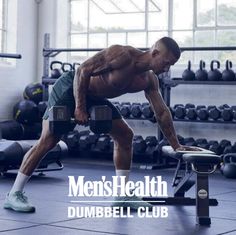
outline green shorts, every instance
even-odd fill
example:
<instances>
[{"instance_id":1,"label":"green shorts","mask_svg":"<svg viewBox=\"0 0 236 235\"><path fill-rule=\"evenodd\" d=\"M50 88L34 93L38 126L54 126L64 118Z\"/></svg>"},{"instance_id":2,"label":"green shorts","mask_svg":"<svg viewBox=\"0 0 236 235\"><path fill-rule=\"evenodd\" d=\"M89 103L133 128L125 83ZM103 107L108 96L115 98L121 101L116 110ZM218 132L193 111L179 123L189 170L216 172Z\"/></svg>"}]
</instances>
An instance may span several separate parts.
<instances>
[{"instance_id":1,"label":"green shorts","mask_svg":"<svg viewBox=\"0 0 236 235\"><path fill-rule=\"evenodd\" d=\"M75 104L75 102L73 92L73 86L74 72L66 72L59 78L58 78L56 82L52 88L52 90L50 93L48 101L48 106L43 116L43 120L47 120L49 116L49 112L48 112L51 107L56 105L61 106L67 106L69 109L72 117L74 116ZM122 117L118 109L108 100L104 98L95 97L89 96L87 96L86 101L86 107L87 111L93 106L106 105L110 107L112 111L112 119L121 119Z\"/></svg>"}]
</instances>

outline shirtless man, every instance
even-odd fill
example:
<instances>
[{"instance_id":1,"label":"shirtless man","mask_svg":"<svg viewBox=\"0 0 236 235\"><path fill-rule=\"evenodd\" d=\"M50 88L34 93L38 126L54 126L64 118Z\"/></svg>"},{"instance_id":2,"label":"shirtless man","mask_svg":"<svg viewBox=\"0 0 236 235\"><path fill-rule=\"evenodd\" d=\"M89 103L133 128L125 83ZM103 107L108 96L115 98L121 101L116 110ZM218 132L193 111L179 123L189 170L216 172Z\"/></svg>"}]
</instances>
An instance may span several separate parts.
<instances>
[{"instance_id":1,"label":"shirtless man","mask_svg":"<svg viewBox=\"0 0 236 235\"><path fill-rule=\"evenodd\" d=\"M41 136L38 142L26 153L13 186L4 203L4 208L22 212L34 212L36 208L28 202L27 198L23 193L23 188L33 172L45 154L57 144L60 138L49 132L48 109L55 105L67 105L77 121L82 125L88 123L88 110L91 106L107 104L112 110L112 129L109 134L114 139L114 151L113 156L117 176L125 176L126 182L128 179L132 157L132 140L134 135L132 130L121 116L119 112L107 99L117 97L124 94L144 91L146 97L152 107L159 125L163 133L168 140L173 149L185 149L185 147L180 145L176 136L170 112L163 100L160 93L158 81L155 74L159 74L169 70L170 66L175 64L180 56L180 50L176 42L172 39L168 37L164 37L156 42L149 51L144 52L130 46L125 46L115 45L103 50L84 62L78 69L75 74L68 72L62 75L55 84L50 94L48 108L45 113L43 119L43 128ZM123 198L119 197L117 201L124 201L124 204L114 203L114 205L127 206L134 208L141 206L152 206L134 197L129 198L127 197Z\"/></svg>"}]
</instances>

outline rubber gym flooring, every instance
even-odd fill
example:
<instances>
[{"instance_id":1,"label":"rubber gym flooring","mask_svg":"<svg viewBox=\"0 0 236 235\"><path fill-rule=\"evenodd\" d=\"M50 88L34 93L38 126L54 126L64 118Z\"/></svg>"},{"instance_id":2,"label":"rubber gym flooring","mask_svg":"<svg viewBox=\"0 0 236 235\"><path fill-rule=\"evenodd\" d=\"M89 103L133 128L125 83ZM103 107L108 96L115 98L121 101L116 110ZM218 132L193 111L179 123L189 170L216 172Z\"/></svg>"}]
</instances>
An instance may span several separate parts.
<instances>
[{"instance_id":1,"label":"rubber gym flooring","mask_svg":"<svg viewBox=\"0 0 236 235\"><path fill-rule=\"evenodd\" d=\"M195 206L168 206L168 218L139 218L136 212L131 212L134 218L68 218L67 211L69 206L71 206L71 198L68 197L68 175L78 176L83 175L88 180L99 180L102 175L105 175L109 181L114 173L114 168L110 162L102 165L97 162L86 162L73 158L68 158L63 161L64 167L62 171L47 172L43 175L34 174L26 186L25 191L32 204L36 206L36 213L31 214L19 213L10 210L0 209L0 234L15 235L68 234L79 234L83 235L92 234L96 235L103 234L125 234L136 235L140 234L175 235L183 235L198 234L211 235L224 234L231 235L236 234L236 181L225 178L218 172L211 176L210 175L209 184L210 197L218 199L219 205L210 207L211 227L197 226L195 223ZM172 176L174 172L174 168L157 170L139 170L134 164L130 177L131 180L143 180L143 176L148 175L152 176L161 175L168 183L168 194L171 195L172 191L171 184ZM2 208L5 196L13 184L16 175L14 172L0 177L0 203ZM109 198L103 198L101 202L86 202L86 197L80 204L84 206L110 206ZM194 187L188 192L187 196L194 196L195 189ZM96 201L102 199L92 198Z\"/></svg>"}]
</instances>

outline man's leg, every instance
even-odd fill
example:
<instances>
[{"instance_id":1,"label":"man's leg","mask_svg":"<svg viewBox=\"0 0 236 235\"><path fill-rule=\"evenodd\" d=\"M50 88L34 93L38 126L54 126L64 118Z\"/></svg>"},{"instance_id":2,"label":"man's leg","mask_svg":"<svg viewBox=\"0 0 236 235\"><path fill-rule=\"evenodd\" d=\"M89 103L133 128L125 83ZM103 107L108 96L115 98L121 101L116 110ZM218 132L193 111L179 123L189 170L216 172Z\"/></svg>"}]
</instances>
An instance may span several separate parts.
<instances>
[{"instance_id":1,"label":"man's leg","mask_svg":"<svg viewBox=\"0 0 236 235\"><path fill-rule=\"evenodd\" d=\"M132 156L133 152L132 149L133 131L123 119L117 119L113 120L113 122L112 129L109 135L113 138L114 142L114 151L113 153L114 163L116 170L116 175L119 176L125 176L125 181L126 183L129 179L129 174L132 161ZM119 197L115 198L116 202L112 204L114 205L112 206L118 206L129 207L132 209L138 209L140 206L152 208L152 205L143 201L135 196L131 197L125 197ZM120 191L118 191L119 195Z\"/></svg>"},{"instance_id":2,"label":"man's leg","mask_svg":"<svg viewBox=\"0 0 236 235\"><path fill-rule=\"evenodd\" d=\"M58 142L60 138L56 137L49 132L49 120L43 120L43 125L41 136L37 143L26 153L23 160L15 181L13 186L10 192L7 196L4 204L4 208L22 212L32 212L36 209L27 202L27 197L23 195L23 190L25 185L32 174L46 153L54 147Z\"/></svg>"}]
</instances>

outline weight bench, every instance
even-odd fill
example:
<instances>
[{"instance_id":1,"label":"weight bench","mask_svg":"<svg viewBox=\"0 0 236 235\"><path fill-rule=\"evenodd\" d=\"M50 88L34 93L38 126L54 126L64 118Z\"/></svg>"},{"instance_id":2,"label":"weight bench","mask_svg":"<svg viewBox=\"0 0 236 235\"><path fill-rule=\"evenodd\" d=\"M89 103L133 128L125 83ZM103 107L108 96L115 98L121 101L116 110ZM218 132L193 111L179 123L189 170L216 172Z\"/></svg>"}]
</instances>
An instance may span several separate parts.
<instances>
[{"instance_id":1,"label":"weight bench","mask_svg":"<svg viewBox=\"0 0 236 235\"><path fill-rule=\"evenodd\" d=\"M178 160L177 167L175 171L172 183L172 187L174 188L174 196L165 198L161 197L157 198L151 197L144 197L143 200L149 201L155 205L196 205L196 218L197 224L204 225L211 225L211 220L209 216L209 205L214 206L218 206L218 201L215 199L209 199L208 180L208 175L214 173L216 169L221 160L220 156L214 154L213 152L199 148L202 151L185 151L175 152L171 146L162 146L162 155L172 157ZM196 183L196 198L185 197L185 193ZM196 173L196 180L191 179L192 175Z\"/></svg>"}]
</instances>

